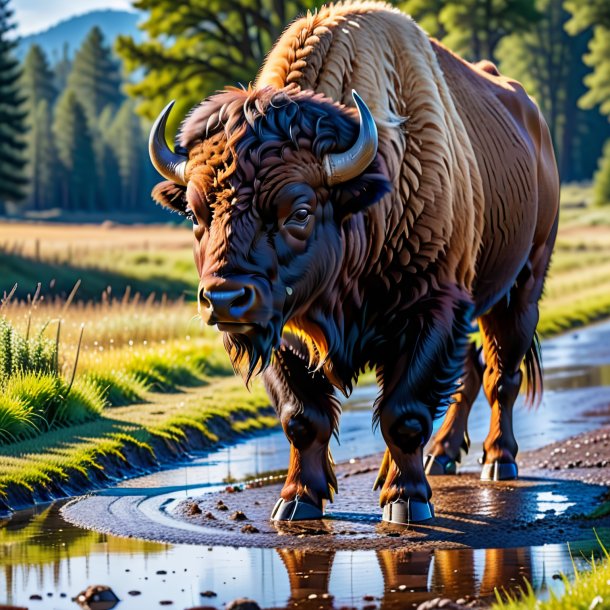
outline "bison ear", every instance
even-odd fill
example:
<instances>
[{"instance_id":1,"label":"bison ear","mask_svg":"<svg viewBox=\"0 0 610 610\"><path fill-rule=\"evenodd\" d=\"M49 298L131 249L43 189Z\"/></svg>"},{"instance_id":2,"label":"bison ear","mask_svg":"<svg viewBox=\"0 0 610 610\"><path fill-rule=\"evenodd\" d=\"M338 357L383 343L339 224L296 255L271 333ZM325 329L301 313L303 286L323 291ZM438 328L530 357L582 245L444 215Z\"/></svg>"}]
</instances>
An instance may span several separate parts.
<instances>
[{"instance_id":1,"label":"bison ear","mask_svg":"<svg viewBox=\"0 0 610 610\"><path fill-rule=\"evenodd\" d=\"M381 198L392 190L392 185L386 173L384 166L376 160L371 165L366 172L355 178L347 182L337 185L334 189L336 193L335 198L335 204L342 217L357 213L378 202Z\"/></svg>"},{"instance_id":2,"label":"bison ear","mask_svg":"<svg viewBox=\"0 0 610 610\"><path fill-rule=\"evenodd\" d=\"M186 196L186 187L175 183L171 181L164 181L157 184L153 189L151 195L154 200L161 205L175 211L183 213L185 211L187 203Z\"/></svg>"}]
</instances>

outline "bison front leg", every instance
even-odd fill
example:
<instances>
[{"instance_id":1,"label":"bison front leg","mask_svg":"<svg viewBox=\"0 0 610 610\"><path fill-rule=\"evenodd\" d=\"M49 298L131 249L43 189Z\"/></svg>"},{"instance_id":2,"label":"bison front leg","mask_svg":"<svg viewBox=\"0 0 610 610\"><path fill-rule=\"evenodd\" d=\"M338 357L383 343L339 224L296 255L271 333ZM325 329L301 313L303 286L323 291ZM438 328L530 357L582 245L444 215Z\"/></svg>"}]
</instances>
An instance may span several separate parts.
<instances>
[{"instance_id":1,"label":"bison front leg","mask_svg":"<svg viewBox=\"0 0 610 610\"><path fill-rule=\"evenodd\" d=\"M395 358L386 360L378 369L383 392L378 401L376 415L388 449L376 485L381 486L380 503L383 508L383 520L402 524L427 520L435 516L430 501L432 493L424 471L423 450L432 433L433 420L442 413L457 388L457 382L462 372L467 347L472 307L468 300L455 298L456 289L444 291L420 303L421 312L413 317L395 350Z\"/></svg>"},{"instance_id":2,"label":"bison front leg","mask_svg":"<svg viewBox=\"0 0 610 610\"><path fill-rule=\"evenodd\" d=\"M403 523L424 521L434 517L433 508L429 501L432 494L424 472L423 457L423 448L431 433L432 421L427 408L416 401L404 404L397 403L385 405L380 414L380 427L387 446L385 461L385 473L380 495L380 504L383 508L383 521Z\"/></svg>"},{"instance_id":3,"label":"bison front leg","mask_svg":"<svg viewBox=\"0 0 610 610\"><path fill-rule=\"evenodd\" d=\"M338 424L340 405L334 394L334 388L321 372L313 373L309 370L303 348L295 340L291 343L285 341L279 349L274 362L264 374L266 388L276 408L284 431L290 443L290 458L286 481L271 516L273 520L286 521L322 518L325 500L332 500L337 487L329 445L330 439Z\"/></svg>"}]
</instances>

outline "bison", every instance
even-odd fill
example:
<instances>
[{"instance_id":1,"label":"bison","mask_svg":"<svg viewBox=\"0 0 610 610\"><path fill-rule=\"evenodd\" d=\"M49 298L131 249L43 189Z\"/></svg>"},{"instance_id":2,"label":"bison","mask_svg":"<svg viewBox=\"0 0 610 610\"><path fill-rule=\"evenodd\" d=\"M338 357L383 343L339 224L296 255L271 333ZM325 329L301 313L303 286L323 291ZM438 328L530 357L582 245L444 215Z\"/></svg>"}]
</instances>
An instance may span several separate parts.
<instances>
[{"instance_id":1,"label":"bison","mask_svg":"<svg viewBox=\"0 0 610 610\"><path fill-rule=\"evenodd\" d=\"M275 520L318 519L338 488L328 442L339 426L340 406L336 390L348 395L362 370L374 367L380 391L372 415L388 447L377 479L384 521L403 523L429 519L434 515L426 474L450 473L468 445L467 417L482 384L491 408L491 426L484 444L482 479L497 480L517 477L517 445L512 428L512 411L524 374L530 400L540 396L540 361L536 332L539 300L558 228L558 176L549 132L538 108L519 83L500 75L491 62L468 63L425 34L410 17L382 3L350 2L327 6L292 23L274 46L252 86L247 89L230 88L205 99L185 118L174 152L165 142L165 127L171 104L161 113L151 132L149 151L154 166L167 180L154 187L153 199L193 220L194 254L200 278L198 295L201 317L224 333L224 343L233 363L248 379L260 371L291 447L287 479L271 517ZM425 460L424 447L431 436L434 419L447 414ZM478 322L483 348L475 349L472 336Z\"/></svg>"}]
</instances>

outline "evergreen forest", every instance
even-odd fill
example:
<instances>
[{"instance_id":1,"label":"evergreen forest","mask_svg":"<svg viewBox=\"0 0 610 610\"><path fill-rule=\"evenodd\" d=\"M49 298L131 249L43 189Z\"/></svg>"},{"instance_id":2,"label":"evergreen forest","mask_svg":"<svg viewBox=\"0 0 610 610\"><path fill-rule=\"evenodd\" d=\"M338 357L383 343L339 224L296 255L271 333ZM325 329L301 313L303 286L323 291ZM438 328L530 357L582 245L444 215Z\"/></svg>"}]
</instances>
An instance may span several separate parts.
<instances>
[{"instance_id":1,"label":"evergreen forest","mask_svg":"<svg viewBox=\"0 0 610 610\"><path fill-rule=\"evenodd\" d=\"M134 0L133 7L141 16L139 27L145 35L137 40L128 34L108 42L99 28L94 26L78 49L66 48L60 58L49 58L40 46L32 43L21 63L14 51L18 42L10 0L0 0L0 213L41 213L57 209L65 216L90 213L147 215L154 211L148 194L158 177L147 160L147 135L151 122L168 100L177 99L174 122L202 99L219 88L251 82L269 49L291 19L323 4L315 0ZM610 204L610 0L405 0L392 3L414 17L428 32L470 61L490 59L507 75L520 81L537 101L550 127L563 182L593 182L594 201L599 205Z\"/></svg>"}]
</instances>

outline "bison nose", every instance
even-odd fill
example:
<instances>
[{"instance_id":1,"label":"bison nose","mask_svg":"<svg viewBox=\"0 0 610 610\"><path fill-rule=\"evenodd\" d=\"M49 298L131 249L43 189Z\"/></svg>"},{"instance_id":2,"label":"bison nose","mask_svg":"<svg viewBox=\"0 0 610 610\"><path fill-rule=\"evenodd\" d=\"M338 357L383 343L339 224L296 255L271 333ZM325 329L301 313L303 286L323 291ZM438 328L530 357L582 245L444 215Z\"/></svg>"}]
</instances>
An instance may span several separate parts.
<instances>
[{"instance_id":1,"label":"bison nose","mask_svg":"<svg viewBox=\"0 0 610 610\"><path fill-rule=\"evenodd\" d=\"M199 294L199 303L202 310L202 316L207 323L212 324L227 322L228 323L249 323L248 314L255 304L256 298L256 292L252 286L246 284L239 286L226 285L213 287L201 286Z\"/></svg>"}]
</instances>

